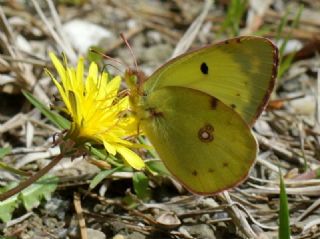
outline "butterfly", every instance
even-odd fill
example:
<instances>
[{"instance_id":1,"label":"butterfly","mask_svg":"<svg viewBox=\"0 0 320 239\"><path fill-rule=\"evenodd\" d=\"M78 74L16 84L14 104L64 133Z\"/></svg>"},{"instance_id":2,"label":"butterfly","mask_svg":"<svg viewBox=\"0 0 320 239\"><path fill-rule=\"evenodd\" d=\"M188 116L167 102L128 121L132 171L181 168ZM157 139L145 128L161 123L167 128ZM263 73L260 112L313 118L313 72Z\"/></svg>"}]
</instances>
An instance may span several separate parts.
<instances>
[{"instance_id":1,"label":"butterfly","mask_svg":"<svg viewBox=\"0 0 320 239\"><path fill-rule=\"evenodd\" d=\"M132 109L139 121L141 128L152 144L167 168L175 178L191 192L203 195L211 195L233 187L237 185L246 179L256 158L258 149L257 142L252 132L251 128L265 107L274 88L278 65L278 49L271 41L265 38L253 36L242 36L217 43L183 54L169 61L158 69L149 77L144 80L138 72L128 71L126 75L127 82L130 89L130 101Z\"/></svg>"}]
</instances>

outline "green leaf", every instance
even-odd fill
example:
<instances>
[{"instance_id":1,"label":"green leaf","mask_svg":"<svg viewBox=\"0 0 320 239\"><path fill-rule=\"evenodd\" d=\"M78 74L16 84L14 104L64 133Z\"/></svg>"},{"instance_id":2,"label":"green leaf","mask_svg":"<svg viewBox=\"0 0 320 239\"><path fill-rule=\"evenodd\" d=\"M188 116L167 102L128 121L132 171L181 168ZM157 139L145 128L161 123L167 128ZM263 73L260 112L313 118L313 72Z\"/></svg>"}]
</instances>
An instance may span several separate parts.
<instances>
[{"instance_id":1,"label":"green leaf","mask_svg":"<svg viewBox=\"0 0 320 239\"><path fill-rule=\"evenodd\" d=\"M162 161L158 160L148 160L150 161L145 161L145 163L147 167L151 172L156 173L157 173L162 176L171 176L170 172L167 169L164 165Z\"/></svg>"},{"instance_id":2,"label":"green leaf","mask_svg":"<svg viewBox=\"0 0 320 239\"><path fill-rule=\"evenodd\" d=\"M142 172L135 172L133 176L133 184L134 190L135 192L139 199L146 200L150 198L151 192L149 186L149 180L147 176Z\"/></svg>"},{"instance_id":3,"label":"green leaf","mask_svg":"<svg viewBox=\"0 0 320 239\"><path fill-rule=\"evenodd\" d=\"M102 160L105 160L112 165L116 167L119 167L124 165L122 164L117 162L118 159L114 156L110 154L104 149L98 149L93 146L90 143L86 142L85 145L86 149L93 155Z\"/></svg>"},{"instance_id":4,"label":"green leaf","mask_svg":"<svg viewBox=\"0 0 320 239\"><path fill-rule=\"evenodd\" d=\"M276 33L276 39L277 41L280 40L282 32L284 31L285 26L286 26L288 21L289 9L286 9L285 14L281 17L280 22L277 28ZM282 53L281 49L282 45L280 48L280 54Z\"/></svg>"},{"instance_id":5,"label":"green leaf","mask_svg":"<svg viewBox=\"0 0 320 239\"><path fill-rule=\"evenodd\" d=\"M47 107L31 94L29 92L22 90L24 91L22 91L24 95L29 101L31 103L44 115L54 124L60 129L69 129L70 127L70 122L66 119L57 113L52 111Z\"/></svg>"},{"instance_id":6,"label":"green leaf","mask_svg":"<svg viewBox=\"0 0 320 239\"><path fill-rule=\"evenodd\" d=\"M89 187L90 190L94 189L99 183L107 177L111 175L115 172L120 170L124 167L122 166L118 167L108 170L105 170L98 173L91 181Z\"/></svg>"},{"instance_id":7,"label":"green leaf","mask_svg":"<svg viewBox=\"0 0 320 239\"><path fill-rule=\"evenodd\" d=\"M221 32L225 32L230 36L238 36L240 32L240 27L241 21L246 9L247 4L247 0L232 0L228 6L227 14L220 30L220 35L222 33Z\"/></svg>"},{"instance_id":8,"label":"green leaf","mask_svg":"<svg viewBox=\"0 0 320 239\"><path fill-rule=\"evenodd\" d=\"M48 200L51 198L51 194L54 192L57 187L58 179L58 177L50 175L46 175L30 186L25 189L20 193L18 197L22 202L24 206L28 211L35 207L39 205L41 200L44 199Z\"/></svg>"},{"instance_id":9,"label":"green leaf","mask_svg":"<svg viewBox=\"0 0 320 239\"><path fill-rule=\"evenodd\" d=\"M281 172L281 170L279 170L280 176L280 202L279 221L279 230L278 235L279 233L279 238L284 239L290 239L290 223L289 216L288 203L286 191L283 179Z\"/></svg>"},{"instance_id":10,"label":"green leaf","mask_svg":"<svg viewBox=\"0 0 320 239\"><path fill-rule=\"evenodd\" d=\"M15 195L3 201L0 201L0 220L4 221L2 222L7 222L11 220L12 216L12 214L17 206L18 208L19 202L18 195ZM0 188L0 193L7 191L18 185L18 183L17 182L13 182L11 183L10 183L5 187Z\"/></svg>"},{"instance_id":11,"label":"green leaf","mask_svg":"<svg viewBox=\"0 0 320 239\"><path fill-rule=\"evenodd\" d=\"M279 67L278 74L279 77L283 77L281 76L290 68L295 55L295 53L292 53L285 57L282 57L281 63Z\"/></svg>"},{"instance_id":12,"label":"green leaf","mask_svg":"<svg viewBox=\"0 0 320 239\"><path fill-rule=\"evenodd\" d=\"M51 196L52 192L54 192L57 186L58 181L58 177L50 175L46 175L25 189L21 192L3 201L0 201L0 218L3 222L7 222L12 219L12 214L17 207L22 203L27 210L31 210L33 208L38 206L43 198L49 200ZM4 187L0 188L0 193L5 192L13 188L18 185L18 182L13 182Z\"/></svg>"},{"instance_id":13,"label":"green leaf","mask_svg":"<svg viewBox=\"0 0 320 239\"><path fill-rule=\"evenodd\" d=\"M132 209L133 209L139 206L141 203L137 198L137 196L131 193L128 193L124 196L126 197L123 197L121 201L123 202L121 203L127 207L125 208Z\"/></svg>"},{"instance_id":14,"label":"green leaf","mask_svg":"<svg viewBox=\"0 0 320 239\"><path fill-rule=\"evenodd\" d=\"M278 78L279 80L282 76L290 67L294 57L294 53L291 54L286 57L284 55L284 51L290 38L292 37L292 30L285 36L283 41L279 48L280 62L278 73ZM282 33L284 30L285 26L287 26L289 21L288 18L288 14L289 16L290 9L287 9L284 15L281 19L277 29L276 38L277 42L281 37ZM300 6L293 21L291 25L290 24L291 29L297 28L299 24L302 12L305 6L301 5Z\"/></svg>"},{"instance_id":15,"label":"green leaf","mask_svg":"<svg viewBox=\"0 0 320 239\"><path fill-rule=\"evenodd\" d=\"M319 179L320 177L320 167L319 167L314 170L315 172L316 178Z\"/></svg>"},{"instance_id":16,"label":"green leaf","mask_svg":"<svg viewBox=\"0 0 320 239\"><path fill-rule=\"evenodd\" d=\"M14 174L16 174L22 176L29 176L30 174L21 170L14 168L2 162L0 162L0 169L5 170Z\"/></svg>"},{"instance_id":17,"label":"green leaf","mask_svg":"<svg viewBox=\"0 0 320 239\"><path fill-rule=\"evenodd\" d=\"M17 197L15 196L13 196L1 202L0 203L0 218L3 222L7 222L11 220L13 212L14 212L15 208L19 207L18 206Z\"/></svg>"},{"instance_id":18,"label":"green leaf","mask_svg":"<svg viewBox=\"0 0 320 239\"><path fill-rule=\"evenodd\" d=\"M103 54L104 50L103 48L96 46L91 46L87 53L87 58L89 62L94 62L98 64L102 62L103 58L104 57L100 54L97 53L100 52Z\"/></svg>"},{"instance_id":19,"label":"green leaf","mask_svg":"<svg viewBox=\"0 0 320 239\"><path fill-rule=\"evenodd\" d=\"M2 169L12 173L15 174L23 176L29 176L29 174L23 171L12 167L6 164L7 163L0 162L0 169ZM5 148L0 148L0 159L4 157L8 154L11 153L11 147L7 147Z\"/></svg>"},{"instance_id":20,"label":"green leaf","mask_svg":"<svg viewBox=\"0 0 320 239\"><path fill-rule=\"evenodd\" d=\"M11 153L11 149L12 151L11 147L6 147L4 148L0 148L0 159L4 157L8 154Z\"/></svg>"}]
</instances>

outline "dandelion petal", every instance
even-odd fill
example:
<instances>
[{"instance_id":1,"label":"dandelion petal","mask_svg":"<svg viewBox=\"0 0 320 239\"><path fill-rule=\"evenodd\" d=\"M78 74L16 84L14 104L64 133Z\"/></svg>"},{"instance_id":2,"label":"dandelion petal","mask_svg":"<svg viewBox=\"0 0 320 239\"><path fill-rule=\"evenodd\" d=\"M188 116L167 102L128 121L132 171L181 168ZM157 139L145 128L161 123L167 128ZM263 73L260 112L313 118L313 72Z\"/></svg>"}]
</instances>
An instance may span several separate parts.
<instances>
[{"instance_id":1,"label":"dandelion petal","mask_svg":"<svg viewBox=\"0 0 320 239\"><path fill-rule=\"evenodd\" d=\"M130 166L137 170L138 170L142 169L145 165L142 159L135 153L129 149L125 147L121 146L117 146L116 150L126 161Z\"/></svg>"}]
</instances>

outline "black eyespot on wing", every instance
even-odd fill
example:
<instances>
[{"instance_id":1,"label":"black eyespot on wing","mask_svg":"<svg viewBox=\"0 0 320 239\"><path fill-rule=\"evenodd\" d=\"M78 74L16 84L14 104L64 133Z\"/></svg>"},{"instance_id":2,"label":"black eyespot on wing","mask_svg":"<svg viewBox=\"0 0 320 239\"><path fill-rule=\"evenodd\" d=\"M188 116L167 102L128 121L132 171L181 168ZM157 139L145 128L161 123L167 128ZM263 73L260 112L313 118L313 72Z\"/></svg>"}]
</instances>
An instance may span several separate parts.
<instances>
[{"instance_id":1,"label":"black eyespot on wing","mask_svg":"<svg viewBox=\"0 0 320 239\"><path fill-rule=\"evenodd\" d=\"M200 67L201 72L206 75L207 75L209 70L208 65L204 62L203 62Z\"/></svg>"},{"instance_id":2,"label":"black eyespot on wing","mask_svg":"<svg viewBox=\"0 0 320 239\"><path fill-rule=\"evenodd\" d=\"M214 169L210 168L208 170L209 173L214 173L216 171Z\"/></svg>"},{"instance_id":3,"label":"black eyespot on wing","mask_svg":"<svg viewBox=\"0 0 320 239\"><path fill-rule=\"evenodd\" d=\"M197 170L193 170L192 173L193 176L197 176L198 175L198 171Z\"/></svg>"}]
</instances>

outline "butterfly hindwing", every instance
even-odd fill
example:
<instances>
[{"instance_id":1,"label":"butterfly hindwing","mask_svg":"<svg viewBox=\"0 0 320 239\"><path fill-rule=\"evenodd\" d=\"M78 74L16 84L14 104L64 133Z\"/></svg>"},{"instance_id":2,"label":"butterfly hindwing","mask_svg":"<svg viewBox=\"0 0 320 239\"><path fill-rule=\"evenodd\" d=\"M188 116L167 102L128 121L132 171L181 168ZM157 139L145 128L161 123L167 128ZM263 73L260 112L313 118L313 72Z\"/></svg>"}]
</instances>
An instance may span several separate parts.
<instances>
[{"instance_id":1,"label":"butterfly hindwing","mask_svg":"<svg viewBox=\"0 0 320 239\"><path fill-rule=\"evenodd\" d=\"M255 159L257 151L257 146L256 141L245 121L232 109L216 98L200 91L182 87L165 87L151 93L145 100L143 104L144 110L148 113L148 117L141 120L141 126L160 156L169 171L187 188L194 193L203 194L212 194L229 188L236 185L246 178Z\"/></svg>"}]
</instances>

